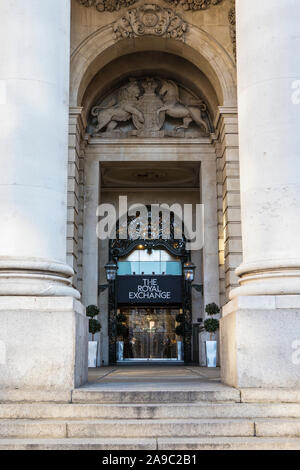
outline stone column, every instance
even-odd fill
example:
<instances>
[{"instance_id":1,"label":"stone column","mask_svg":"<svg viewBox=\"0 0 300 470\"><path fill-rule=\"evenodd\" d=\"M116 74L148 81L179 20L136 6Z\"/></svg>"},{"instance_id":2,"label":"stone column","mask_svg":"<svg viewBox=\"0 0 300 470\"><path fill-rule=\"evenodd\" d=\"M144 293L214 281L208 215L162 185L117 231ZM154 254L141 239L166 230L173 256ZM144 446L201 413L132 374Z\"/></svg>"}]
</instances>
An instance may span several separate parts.
<instances>
[{"instance_id":1,"label":"stone column","mask_svg":"<svg viewBox=\"0 0 300 470\"><path fill-rule=\"evenodd\" d=\"M91 304L98 305L99 264L99 258L98 254L99 248L99 241L96 230L99 219L97 215L97 208L100 202L100 164L98 160L93 157L86 157L84 169L84 213L83 236L83 302L86 306Z\"/></svg>"},{"instance_id":2,"label":"stone column","mask_svg":"<svg viewBox=\"0 0 300 470\"><path fill-rule=\"evenodd\" d=\"M242 217L243 263L237 270L241 286L231 292L232 302L225 307L222 323L223 365L223 380L230 384L243 387L291 387L300 385L300 368L294 354L300 337L300 246L299 242L300 218L300 135L299 131L300 109L295 95L300 76L300 45L299 26L300 4L295 0L237 0L237 43L241 196Z\"/></svg>"},{"instance_id":3,"label":"stone column","mask_svg":"<svg viewBox=\"0 0 300 470\"><path fill-rule=\"evenodd\" d=\"M41 8L40 0L15 0L11 3L1 2L0 11L1 22L0 35L1 48L0 75L2 92L1 127L0 139L2 159L0 175L0 209L1 219L0 242L0 295L69 295L79 297L78 293L72 289L70 282L73 272L66 264L66 201L68 130L69 47L70 39L70 5L68 0L46 0Z\"/></svg>"},{"instance_id":4,"label":"stone column","mask_svg":"<svg viewBox=\"0 0 300 470\"><path fill-rule=\"evenodd\" d=\"M203 298L204 310L206 305L214 302L220 306L219 273L218 236L217 203L216 158L209 160L205 160L201 162L201 177L200 182L201 202L204 206L204 235L203 258ZM206 366L205 345L205 341L209 339L209 334L205 332L201 332L199 340L200 365ZM204 312L204 321L206 318L206 313Z\"/></svg>"},{"instance_id":5,"label":"stone column","mask_svg":"<svg viewBox=\"0 0 300 470\"><path fill-rule=\"evenodd\" d=\"M99 240L97 236L97 226L99 219L97 215L97 208L100 203L100 183L101 179L100 168L100 163L94 156L90 157L86 156L84 164L84 200L83 223L83 247L82 270L83 277L82 292L82 300L85 306L92 305L99 305L102 314L102 309L98 301L99 277ZM100 367L100 356L102 362L103 352L103 326L104 320L103 315L97 319L101 322L102 328L101 332L95 335L95 340L99 342L97 364ZM91 334L89 339L92 339Z\"/></svg>"},{"instance_id":6,"label":"stone column","mask_svg":"<svg viewBox=\"0 0 300 470\"><path fill-rule=\"evenodd\" d=\"M86 325L84 313L79 302L79 294L72 286L73 271L66 263L67 191L69 72L70 50L70 0L44 0L42 4L39 0L13 0L0 3L0 41L2 48L0 65L1 113L0 215L1 219L0 244L0 339L6 350L6 362L0 366L0 388L14 388L69 389L84 381L84 372L78 369L79 363L86 354L82 349L79 362L75 358L81 345L85 349Z\"/></svg>"},{"instance_id":7,"label":"stone column","mask_svg":"<svg viewBox=\"0 0 300 470\"><path fill-rule=\"evenodd\" d=\"M210 161L206 160L201 162L201 179L200 183L201 193L201 202L204 206L204 236L203 259L203 295L204 305L214 302L219 305L219 272L218 249L218 236L217 213L217 193L216 170L216 160L214 159Z\"/></svg>"}]
</instances>

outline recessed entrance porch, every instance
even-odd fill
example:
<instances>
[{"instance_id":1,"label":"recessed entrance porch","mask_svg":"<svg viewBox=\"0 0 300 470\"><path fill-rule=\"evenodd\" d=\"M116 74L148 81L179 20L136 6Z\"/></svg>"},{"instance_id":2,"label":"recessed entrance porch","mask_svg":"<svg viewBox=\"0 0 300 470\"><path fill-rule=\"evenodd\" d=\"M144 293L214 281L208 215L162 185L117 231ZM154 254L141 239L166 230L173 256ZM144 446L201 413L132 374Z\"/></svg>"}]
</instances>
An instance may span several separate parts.
<instances>
[{"instance_id":1,"label":"recessed entrance porch","mask_svg":"<svg viewBox=\"0 0 300 470\"><path fill-rule=\"evenodd\" d=\"M208 369L204 367L180 366L175 364L172 366L155 365L139 366L133 366L119 365L115 367L103 367L96 369L89 369L89 381L86 387L104 389L111 388L115 390L124 386L127 389L138 389L140 390L144 388L156 390L168 390L168 388L192 390L201 389L213 389L217 388L221 385L219 368Z\"/></svg>"},{"instance_id":2,"label":"recessed entrance porch","mask_svg":"<svg viewBox=\"0 0 300 470\"><path fill-rule=\"evenodd\" d=\"M123 161L118 163L112 162L122 153L125 161L126 148L120 143L110 148L110 161L103 161L107 143L93 140L89 145L89 153L85 168L87 180L91 179L89 204L93 202L91 209L95 211L96 204L111 204L117 208L119 203L118 196L127 197L129 206L133 204L143 204L147 207L164 203L170 206L177 203L181 207L190 204L194 210L199 203L204 204L204 235L207 242L204 248L187 253L170 240L161 242L153 247L148 239L138 240L129 247L129 242L109 244L108 240L97 241L94 236L96 229L90 218L84 221L84 264L83 295L85 304L98 304L101 314L100 319L102 326L98 365L109 365L121 360L171 361L182 361L206 364L204 337L199 342L198 327L204 316L204 305L214 301L219 304L219 272L216 194L216 164L211 143L198 141L181 150L188 153L180 162L157 161L157 148L151 144L152 162ZM157 318L159 325L152 319L142 329L147 338L142 347L139 340L143 332L137 331L140 327L135 320L144 318L138 315L122 318L122 309L141 307L153 308L160 307L178 310L173 319L173 327L170 329L160 314ZM158 290L171 298L150 298L135 299L147 278L158 283L153 294L152 290L149 295L158 295ZM184 285L182 266L189 257L196 267L194 286ZM112 258L118 266L117 281L113 289L107 289L105 267ZM190 313L189 336L175 333L176 328L182 325L182 321L176 321L177 316ZM178 152L174 156L174 148L170 141L164 151L168 149L170 158L178 158ZM126 340L126 334L118 334L117 328L122 324L125 333L129 332L132 337ZM171 291L177 281L181 284L176 288L177 298ZM137 148L135 145L130 150L132 159ZM119 292L118 284L129 288ZM136 282L136 286L127 286L129 281ZM129 344L134 337L134 344ZM133 328L138 335L133 334Z\"/></svg>"}]
</instances>

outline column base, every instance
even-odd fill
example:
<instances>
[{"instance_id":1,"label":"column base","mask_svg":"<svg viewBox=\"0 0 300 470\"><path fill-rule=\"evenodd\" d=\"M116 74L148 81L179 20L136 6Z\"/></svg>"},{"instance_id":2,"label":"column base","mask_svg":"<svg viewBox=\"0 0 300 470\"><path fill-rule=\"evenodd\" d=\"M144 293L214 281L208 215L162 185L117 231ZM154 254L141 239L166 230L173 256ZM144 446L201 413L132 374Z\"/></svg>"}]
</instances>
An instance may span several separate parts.
<instances>
[{"instance_id":1,"label":"column base","mask_svg":"<svg viewBox=\"0 0 300 470\"><path fill-rule=\"evenodd\" d=\"M293 296L253 296L237 297L226 305L223 309L223 316L221 320L220 338L221 364L221 378L225 384L239 388L300 388L300 295Z\"/></svg>"},{"instance_id":2,"label":"column base","mask_svg":"<svg viewBox=\"0 0 300 470\"><path fill-rule=\"evenodd\" d=\"M10 258L0 258L0 296L12 296L49 297L53 296L60 297L73 297L80 300L80 293L72 287L72 277L74 274L72 268L65 264L50 260L46 260L18 258Z\"/></svg>"},{"instance_id":3,"label":"column base","mask_svg":"<svg viewBox=\"0 0 300 470\"><path fill-rule=\"evenodd\" d=\"M69 391L87 382L88 367L87 363L88 345L88 322L83 305L72 297L10 297L0 297L0 390L19 390L20 398L23 390L28 396L28 391L44 391L48 393L58 391Z\"/></svg>"},{"instance_id":4,"label":"column base","mask_svg":"<svg viewBox=\"0 0 300 470\"><path fill-rule=\"evenodd\" d=\"M230 299L243 296L283 296L300 295L300 259L295 259L294 261L288 260L263 261L258 263L243 264L236 269L236 275L241 278L239 280L240 286L230 292Z\"/></svg>"}]
</instances>

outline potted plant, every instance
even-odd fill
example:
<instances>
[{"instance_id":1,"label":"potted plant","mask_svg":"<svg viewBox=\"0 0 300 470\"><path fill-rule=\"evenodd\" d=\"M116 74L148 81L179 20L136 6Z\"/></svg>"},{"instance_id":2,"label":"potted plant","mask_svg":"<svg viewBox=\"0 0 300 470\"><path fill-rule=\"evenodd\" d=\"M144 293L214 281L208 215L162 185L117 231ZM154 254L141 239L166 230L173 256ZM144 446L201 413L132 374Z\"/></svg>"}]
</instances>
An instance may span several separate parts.
<instances>
[{"instance_id":1,"label":"potted plant","mask_svg":"<svg viewBox=\"0 0 300 470\"><path fill-rule=\"evenodd\" d=\"M217 357L217 341L213 340L213 336L219 329L219 320L215 318L207 318L204 323L204 330L210 334L210 338L209 341L205 341L206 351L206 357L207 367L216 367ZM208 316L212 317L219 314L220 309L216 303L212 303L205 306L205 310Z\"/></svg>"},{"instance_id":2,"label":"potted plant","mask_svg":"<svg viewBox=\"0 0 300 470\"><path fill-rule=\"evenodd\" d=\"M98 344L99 342L94 340L94 335L101 331L101 325L99 321L95 317L99 315L99 308L94 305L89 305L86 309L86 313L89 318L89 333L92 334L92 341L89 341L88 354L88 367L97 367L97 362Z\"/></svg>"}]
</instances>

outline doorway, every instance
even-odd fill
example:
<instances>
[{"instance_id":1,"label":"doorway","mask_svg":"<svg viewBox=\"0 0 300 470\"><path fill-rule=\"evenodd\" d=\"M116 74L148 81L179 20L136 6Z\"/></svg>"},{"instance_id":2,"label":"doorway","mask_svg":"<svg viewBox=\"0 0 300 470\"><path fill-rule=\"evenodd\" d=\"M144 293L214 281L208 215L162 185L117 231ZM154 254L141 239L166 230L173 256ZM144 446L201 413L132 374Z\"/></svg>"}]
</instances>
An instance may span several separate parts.
<instances>
[{"instance_id":1,"label":"doorway","mask_svg":"<svg viewBox=\"0 0 300 470\"><path fill-rule=\"evenodd\" d=\"M119 317L123 320L122 327L123 339L117 342L117 362L122 362L141 361L152 362L167 361L182 362L183 358L183 344L181 336L177 334L179 325L178 318L182 311L178 308L155 307L125 307L120 310Z\"/></svg>"}]
</instances>

